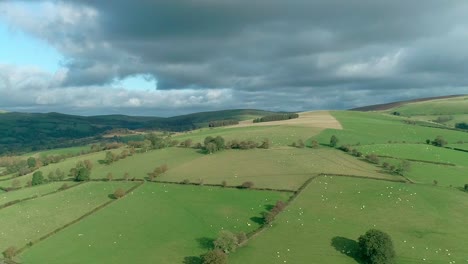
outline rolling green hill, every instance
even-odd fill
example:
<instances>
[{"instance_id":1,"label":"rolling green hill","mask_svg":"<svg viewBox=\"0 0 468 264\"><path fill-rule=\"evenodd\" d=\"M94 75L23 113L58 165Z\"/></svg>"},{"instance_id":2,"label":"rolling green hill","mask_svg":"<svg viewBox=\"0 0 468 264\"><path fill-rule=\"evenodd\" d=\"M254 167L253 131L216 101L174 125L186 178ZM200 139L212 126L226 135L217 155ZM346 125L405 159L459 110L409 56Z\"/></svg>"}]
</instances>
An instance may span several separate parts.
<instances>
[{"instance_id":1,"label":"rolling green hill","mask_svg":"<svg viewBox=\"0 0 468 264\"><path fill-rule=\"evenodd\" d=\"M236 110L228 110L198 113L187 115L166 118L156 117L147 117L116 115L94 116L89 117L72 115L68 115L57 113L25 113L11 112L0 115L0 154L10 152L21 152L34 151L39 149L65 147L75 145L81 145L92 142L94 139L98 139L105 132L116 128L175 131L184 131L206 126L210 121L230 119L237 120L244 120L263 116L273 113L269 111L245 109L240 109Z\"/></svg>"}]
</instances>

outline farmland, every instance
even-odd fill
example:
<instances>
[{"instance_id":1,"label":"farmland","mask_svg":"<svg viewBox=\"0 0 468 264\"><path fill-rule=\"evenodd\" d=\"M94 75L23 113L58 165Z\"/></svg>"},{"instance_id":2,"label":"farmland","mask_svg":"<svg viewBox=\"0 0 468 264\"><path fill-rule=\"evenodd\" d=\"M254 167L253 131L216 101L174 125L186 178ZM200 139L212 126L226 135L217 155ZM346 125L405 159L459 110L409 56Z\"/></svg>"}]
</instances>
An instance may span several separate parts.
<instances>
[{"instance_id":1,"label":"farmland","mask_svg":"<svg viewBox=\"0 0 468 264\"><path fill-rule=\"evenodd\" d=\"M370 180L334 177L320 177L315 179L274 223L237 252L230 256L231 263L300 263L306 258L311 263L356 263L357 237L373 227L384 230L392 236L398 253L397 263L447 263L452 261L463 263L467 261L468 253L464 239L468 234L464 224L468 219L468 215L465 209L468 204L464 193L445 188Z\"/></svg>"},{"instance_id":2,"label":"farmland","mask_svg":"<svg viewBox=\"0 0 468 264\"><path fill-rule=\"evenodd\" d=\"M391 235L397 254L396 263L464 263L468 254L464 240L468 235L465 224L468 220L465 186L468 182L468 153L463 151L466 147L467 133L424 121L414 122L414 116L405 115L397 116L386 110L381 112L324 111L299 113L299 118L259 123L245 120L236 125L172 133L138 131L138 137L130 137L116 149L86 154L80 152L90 149L89 145L27 153L21 159L62 154L78 155L45 166L39 165L25 176L7 175L0 177L0 186L6 188L0 194L0 250L16 247L14 261L21 264L48 263L202 263L201 256L212 249L221 230L248 233L248 240L227 255L229 263L306 263L362 263L357 254L357 238L372 227L382 230ZM89 178L79 183L70 170L87 159ZM266 138L269 146L227 147L228 140L261 142ZM45 178L39 185L30 187L34 171L41 171ZM287 202L272 220L267 220L277 201ZM222 145L218 150L216 141L209 150L206 138L221 136ZM65 173L65 179L54 179L46 176L58 169ZM446 141L446 147L435 146L434 141L439 136ZM404 171L389 170L406 162L407 166ZM418 114L416 110L400 105L398 109ZM339 141L334 147L329 144L333 134ZM20 182L19 189L12 188L16 179ZM179 145L190 138L191 146ZM377 161L370 160L369 155L377 157ZM250 116L235 116L240 120ZM150 174L163 166L164 170ZM120 188L122 197L115 193Z\"/></svg>"},{"instance_id":3,"label":"farmland","mask_svg":"<svg viewBox=\"0 0 468 264\"><path fill-rule=\"evenodd\" d=\"M19 248L65 225L106 202L112 199L108 197L118 188L122 188L129 189L135 183L87 183L82 185L54 194L19 203L9 207L0 210L0 217L2 220L2 225L0 228L0 247L5 248L12 246Z\"/></svg>"},{"instance_id":4,"label":"farmland","mask_svg":"<svg viewBox=\"0 0 468 264\"><path fill-rule=\"evenodd\" d=\"M269 205L273 204L278 200L284 200L288 198L288 193L228 189L209 187L183 186L146 183L123 199L114 203L107 208L89 217L47 240L38 244L21 256L22 263L37 263L34 261L40 259L47 263L63 263L63 259L72 259L68 263L181 263L186 259L195 258L205 251L211 242L221 230L230 230L234 232L250 232L259 227L259 223L253 220Z\"/></svg>"}]
</instances>

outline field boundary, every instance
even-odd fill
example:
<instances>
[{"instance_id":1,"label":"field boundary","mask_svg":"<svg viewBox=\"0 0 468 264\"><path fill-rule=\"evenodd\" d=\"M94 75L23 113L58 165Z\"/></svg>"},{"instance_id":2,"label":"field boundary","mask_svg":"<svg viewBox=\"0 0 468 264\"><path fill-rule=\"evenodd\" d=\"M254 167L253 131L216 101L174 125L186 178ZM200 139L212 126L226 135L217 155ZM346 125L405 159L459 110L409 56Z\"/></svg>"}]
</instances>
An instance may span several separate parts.
<instances>
[{"instance_id":1,"label":"field boundary","mask_svg":"<svg viewBox=\"0 0 468 264\"><path fill-rule=\"evenodd\" d=\"M46 196L57 193L63 191L65 191L72 188L83 184L87 182L81 182L83 183L78 183L65 189L60 189L60 188L51 192L41 195L36 195L29 197L21 199L14 200L1 205L0 206L0 210L22 202L38 198ZM31 187L26 187L29 188Z\"/></svg>"},{"instance_id":2,"label":"field boundary","mask_svg":"<svg viewBox=\"0 0 468 264\"><path fill-rule=\"evenodd\" d=\"M146 182L153 183L172 184L186 186L190 185L193 186L204 186L217 187L233 189L244 190L266 191L274 191L279 192L294 193L298 191L296 190L281 189L269 188L260 188L254 187L248 188L244 188L237 186L224 186L221 184L204 184L190 182L190 183L173 182L167 181L161 181L155 180L157 181L148 181Z\"/></svg>"},{"instance_id":3,"label":"field boundary","mask_svg":"<svg viewBox=\"0 0 468 264\"><path fill-rule=\"evenodd\" d=\"M413 159L408 159L395 157L391 156L381 155L377 155L378 157L383 158L387 158L399 160L403 160L415 162L425 163L438 165L449 166L458 166L455 164L451 163L439 162L423 160Z\"/></svg>"},{"instance_id":4,"label":"field boundary","mask_svg":"<svg viewBox=\"0 0 468 264\"><path fill-rule=\"evenodd\" d=\"M74 220L44 235L39 238L29 242L24 246L19 249L18 250L15 255L16 256L20 254L27 249L31 247L37 243L42 241L48 238L66 228L74 224L95 213L109 205L114 202L118 200L119 199L113 199L111 200L106 202L102 204L81 216ZM142 181L139 181L139 183L126 191L127 194L133 191L144 184L146 182ZM120 198L121 199L125 198L126 194L124 197Z\"/></svg>"},{"instance_id":5,"label":"field boundary","mask_svg":"<svg viewBox=\"0 0 468 264\"><path fill-rule=\"evenodd\" d=\"M307 180L299 187L297 191L295 191L293 195L286 201L286 205L285 208L287 208L302 192L313 180L321 176L319 175L316 175L312 176ZM268 228L268 225L264 224L257 229L250 232L246 234L248 238L239 246L242 246L248 243L248 241L255 237L261 233Z\"/></svg>"}]
</instances>

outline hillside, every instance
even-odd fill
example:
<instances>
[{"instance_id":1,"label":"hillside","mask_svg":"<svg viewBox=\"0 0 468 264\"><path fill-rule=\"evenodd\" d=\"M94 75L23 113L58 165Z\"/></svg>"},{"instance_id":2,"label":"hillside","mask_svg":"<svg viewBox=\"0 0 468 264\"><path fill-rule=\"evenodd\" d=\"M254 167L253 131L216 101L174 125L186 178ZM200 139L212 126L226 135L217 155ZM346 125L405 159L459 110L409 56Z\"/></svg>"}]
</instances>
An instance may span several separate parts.
<instances>
[{"instance_id":1,"label":"hillside","mask_svg":"<svg viewBox=\"0 0 468 264\"><path fill-rule=\"evenodd\" d=\"M19 157L2 157L4 165L20 159L26 167L35 158L32 170L25 174L3 173L0 178L0 249L17 263L34 264L39 260L49 264L84 263L122 263L203 264L204 254L216 248L222 248L228 263L312 263L354 264L363 263L358 251L358 237L370 229L379 229L391 236L396 252L395 263L465 263L468 252L463 240L468 234L465 224L468 220L467 205L468 138L466 132L442 126L433 127L429 121L408 122L412 117L392 114L392 109L385 111L319 111L298 113L297 118L257 123L251 122L256 115L269 113L234 110L186 115L172 118L174 123L187 121L204 127L157 137L136 146L129 143L118 145L111 150L81 146L33 152ZM116 127L124 123L135 126L168 119L161 118L116 116L72 117L81 126L99 129ZM415 104L439 104L441 109L451 115L461 114L464 102L462 98L447 98L403 105L398 109L403 113L417 112L426 108ZM205 127L209 120L232 119L245 120L233 126ZM53 155L61 155L62 159L51 163L37 162ZM68 119L65 115L51 114L49 120Z\"/></svg>"},{"instance_id":2,"label":"hillside","mask_svg":"<svg viewBox=\"0 0 468 264\"><path fill-rule=\"evenodd\" d=\"M93 116L83 116L69 115L57 113L25 113L11 112L0 114L0 154L10 152L21 152L49 148L64 147L92 142L93 138L98 138L105 132L116 128L152 130L177 131L185 131L208 126L208 122L218 120L231 119L239 121L263 116L273 113L268 111L247 109L240 109L236 110L228 110L197 113L186 115L166 118L117 115Z\"/></svg>"},{"instance_id":3,"label":"hillside","mask_svg":"<svg viewBox=\"0 0 468 264\"><path fill-rule=\"evenodd\" d=\"M446 96L430 97L424 98L420 98L409 100L392 102L388 103L372 105L359 107L350 109L352 111L382 111L387 110L398 107L404 105L418 102L422 102L435 100L440 99L447 99L455 97L460 97L465 95L448 95Z\"/></svg>"}]
</instances>

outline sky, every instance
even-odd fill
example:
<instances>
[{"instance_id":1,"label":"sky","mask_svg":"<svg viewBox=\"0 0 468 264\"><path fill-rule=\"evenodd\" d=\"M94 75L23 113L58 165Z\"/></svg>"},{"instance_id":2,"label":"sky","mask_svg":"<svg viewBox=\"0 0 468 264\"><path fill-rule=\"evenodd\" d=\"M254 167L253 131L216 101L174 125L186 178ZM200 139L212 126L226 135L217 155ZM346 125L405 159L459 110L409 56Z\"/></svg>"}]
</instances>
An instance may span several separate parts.
<instances>
[{"instance_id":1,"label":"sky","mask_svg":"<svg viewBox=\"0 0 468 264\"><path fill-rule=\"evenodd\" d=\"M342 109L414 98L468 93L468 1L464 0L287 0L133 0L96 1L92 0L48 1L5 1L0 1L0 110L28 112L58 112L83 115L114 114L168 116L204 111L245 108L284 111L301 111L323 109Z\"/></svg>"}]
</instances>

